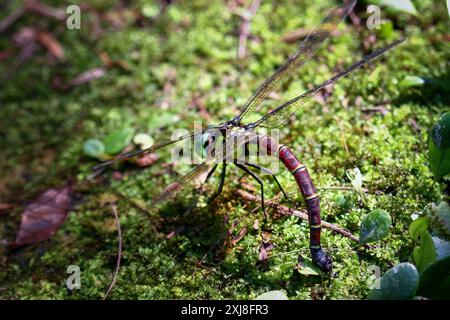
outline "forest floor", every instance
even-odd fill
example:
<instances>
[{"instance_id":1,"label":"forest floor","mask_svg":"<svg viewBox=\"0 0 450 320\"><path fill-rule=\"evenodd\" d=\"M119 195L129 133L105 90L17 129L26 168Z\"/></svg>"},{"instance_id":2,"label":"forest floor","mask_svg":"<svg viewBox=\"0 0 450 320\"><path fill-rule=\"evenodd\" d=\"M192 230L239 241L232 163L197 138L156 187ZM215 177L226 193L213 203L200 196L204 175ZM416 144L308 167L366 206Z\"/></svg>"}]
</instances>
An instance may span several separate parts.
<instances>
[{"instance_id":1,"label":"forest floor","mask_svg":"<svg viewBox=\"0 0 450 320\"><path fill-rule=\"evenodd\" d=\"M81 8L81 30L67 30L65 23L29 11L0 36L0 135L0 236L5 241L13 241L19 227L24 205L49 188L58 188L70 181L76 185L72 208L61 228L48 240L12 250L3 249L0 259L0 299L103 299L113 277L118 253L117 228L111 202L117 210L121 228L122 256L116 282L109 295L113 299L251 299L269 290L283 290L290 299L363 299L368 295L372 265L384 272L399 262L410 261L414 245L408 234L411 216L442 199L445 185L434 181L428 165L428 134L434 123L450 106L448 91L450 51L448 44L449 19L444 1L415 1L419 15L383 12L383 28L370 30L365 26L365 1L358 6L356 13L363 20L347 19L331 42L318 53L317 58L304 65L280 91L265 103L268 110L320 83L368 53L404 35L408 40L374 63L354 73L320 94L295 115L281 130L281 141L292 149L307 166L320 194L323 220L341 226L357 236L362 218L374 208L386 210L392 216L393 226L388 236L368 250L346 237L324 228L322 239L324 248L333 256L333 274L305 275L294 269L300 255L308 262L309 225L293 216L285 217L270 209L265 235L273 245L266 264L258 264L263 215L257 203L244 201L238 189L258 195L258 185L250 178L230 166L223 194L207 207L204 200L217 188L219 173L200 189L190 190L161 208L156 208L151 201L166 185L189 170L189 166L170 162L170 150L162 150L153 164L143 169L129 163L117 165L92 182L86 180L97 161L82 154L86 139L102 139L115 130L126 127L149 135L157 142L175 129L193 129L195 120L207 125L233 118L250 94L296 49L298 41L286 42L286 35L295 30L304 31L319 24L335 1L263 1L251 20L245 58L237 58L239 31L243 22L242 8L237 1L176 1L172 3L145 1L96 0ZM17 44L24 26L51 33L64 51L64 58L56 59L57 52L39 46L21 62ZM282 169L278 175L281 184L298 202L299 210L305 207L291 174ZM101 77L65 90L60 85L93 68L99 68ZM66 289L67 269L72 264L81 269L81 288L70 292ZM363 195L355 191L346 172L357 167L362 175ZM6 1L0 5L0 20L22 5L23 1ZM270 178L264 176L266 199L277 197L280 191ZM65 9L68 1L52 0L45 3ZM408 82L413 77L428 79L425 84L415 85ZM290 203L279 196L276 201L292 207Z\"/></svg>"}]
</instances>

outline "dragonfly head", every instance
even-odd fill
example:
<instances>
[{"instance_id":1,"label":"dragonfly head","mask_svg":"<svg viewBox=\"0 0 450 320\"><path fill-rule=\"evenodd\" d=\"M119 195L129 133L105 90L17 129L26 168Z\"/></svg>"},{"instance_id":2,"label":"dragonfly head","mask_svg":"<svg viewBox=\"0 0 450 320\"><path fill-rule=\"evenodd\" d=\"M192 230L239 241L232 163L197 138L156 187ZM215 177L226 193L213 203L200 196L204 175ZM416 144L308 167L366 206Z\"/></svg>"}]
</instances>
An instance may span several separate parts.
<instances>
[{"instance_id":1,"label":"dragonfly head","mask_svg":"<svg viewBox=\"0 0 450 320\"><path fill-rule=\"evenodd\" d=\"M225 126L229 128L232 127L239 127L240 125L240 120L238 116L237 116L233 118L224 123Z\"/></svg>"}]
</instances>

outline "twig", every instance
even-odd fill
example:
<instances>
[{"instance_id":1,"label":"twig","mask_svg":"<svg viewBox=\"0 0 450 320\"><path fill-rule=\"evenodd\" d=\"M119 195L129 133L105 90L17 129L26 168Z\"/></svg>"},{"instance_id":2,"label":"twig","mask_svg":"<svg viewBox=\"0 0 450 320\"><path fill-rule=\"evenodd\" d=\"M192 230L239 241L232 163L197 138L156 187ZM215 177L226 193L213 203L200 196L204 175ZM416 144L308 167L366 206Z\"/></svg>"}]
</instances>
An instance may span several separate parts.
<instances>
[{"instance_id":1,"label":"twig","mask_svg":"<svg viewBox=\"0 0 450 320\"><path fill-rule=\"evenodd\" d=\"M105 295L104 300L106 300L110 292L114 286L116 282L118 273L119 272L122 253L122 236L119 218L117 212L116 208L114 204L111 204L112 210L113 211L117 226L118 232L118 242L119 240L118 248L118 252L115 271L112 281Z\"/></svg>"},{"instance_id":2,"label":"twig","mask_svg":"<svg viewBox=\"0 0 450 320\"><path fill-rule=\"evenodd\" d=\"M303 220L308 221L308 214L304 211L295 210L283 205L277 203L272 201L267 201L265 204L275 209L280 213L284 215L290 215L295 216ZM358 243L359 245L359 239L352 234L352 233L345 229L339 227L331 223L323 221L321 223L323 227L331 230ZM246 201L259 201L257 197L243 190L237 190L238 194ZM367 249L371 248L368 244L363 246Z\"/></svg>"},{"instance_id":3,"label":"twig","mask_svg":"<svg viewBox=\"0 0 450 320\"><path fill-rule=\"evenodd\" d=\"M234 274L228 274L228 275L220 271L218 271L214 269L204 265L200 260L200 262L189 258L186 258L186 260L194 264L199 267L204 269L210 272L215 273L221 275L226 279L233 275Z\"/></svg>"},{"instance_id":4,"label":"twig","mask_svg":"<svg viewBox=\"0 0 450 320\"><path fill-rule=\"evenodd\" d=\"M317 189L324 190L346 190L351 191L355 189L353 187L339 186L326 186L324 187L317 187ZM368 193L370 189L364 188L361 189L366 193Z\"/></svg>"},{"instance_id":5,"label":"twig","mask_svg":"<svg viewBox=\"0 0 450 320\"><path fill-rule=\"evenodd\" d=\"M240 59L244 58L246 55L246 45L248 37L250 34L250 24L251 20L256 13L259 8L261 1L262 0L254 0L250 6L248 13L243 16L243 21L240 28L239 34L239 38L238 57Z\"/></svg>"},{"instance_id":6,"label":"twig","mask_svg":"<svg viewBox=\"0 0 450 320\"><path fill-rule=\"evenodd\" d=\"M4 32L7 28L11 25L25 13L25 11L23 7L21 7L15 11L1 21L0 22L0 33Z\"/></svg>"}]
</instances>

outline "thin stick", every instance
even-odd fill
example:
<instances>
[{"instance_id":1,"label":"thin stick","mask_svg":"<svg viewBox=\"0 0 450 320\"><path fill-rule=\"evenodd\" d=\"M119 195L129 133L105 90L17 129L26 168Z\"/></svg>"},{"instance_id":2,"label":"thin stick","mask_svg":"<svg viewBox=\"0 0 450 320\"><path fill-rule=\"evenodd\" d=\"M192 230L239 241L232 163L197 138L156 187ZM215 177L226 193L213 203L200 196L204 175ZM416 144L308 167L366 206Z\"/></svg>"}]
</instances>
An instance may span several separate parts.
<instances>
[{"instance_id":1,"label":"thin stick","mask_svg":"<svg viewBox=\"0 0 450 320\"><path fill-rule=\"evenodd\" d=\"M11 25L25 13L25 11L23 7L21 7L15 11L1 21L0 22L0 33L4 32L7 28Z\"/></svg>"},{"instance_id":2,"label":"thin stick","mask_svg":"<svg viewBox=\"0 0 450 320\"><path fill-rule=\"evenodd\" d=\"M240 59L244 58L246 55L246 45L248 37L250 34L250 24L251 20L256 13L259 8L261 1L262 0L254 0L251 5L248 11L248 14L244 15L239 34L239 38L238 57Z\"/></svg>"},{"instance_id":3,"label":"thin stick","mask_svg":"<svg viewBox=\"0 0 450 320\"><path fill-rule=\"evenodd\" d=\"M115 271L112 281L105 295L104 300L106 300L110 292L114 286L116 282L118 273L119 272L122 253L122 236L119 218L117 212L116 208L114 204L111 204L112 210L114 214L117 226L118 232L118 242L119 240L118 248L118 252Z\"/></svg>"},{"instance_id":4,"label":"thin stick","mask_svg":"<svg viewBox=\"0 0 450 320\"><path fill-rule=\"evenodd\" d=\"M283 205L277 203L272 201L266 201L267 205L277 210L280 214L291 216L295 216L303 220L308 221L308 214L304 211L295 210ZM347 230L339 227L331 223L323 221L321 223L323 227L331 230L346 237L359 244L359 239ZM243 190L237 190L238 194L245 200L255 202L260 201L257 197ZM369 249L372 248L368 245L364 245L365 248Z\"/></svg>"},{"instance_id":5,"label":"thin stick","mask_svg":"<svg viewBox=\"0 0 450 320\"><path fill-rule=\"evenodd\" d=\"M317 187L317 189L324 190L345 190L349 191L356 190L352 187L340 186L325 186L323 187ZM370 190L366 188L362 188L363 192L368 193L369 191Z\"/></svg>"}]
</instances>

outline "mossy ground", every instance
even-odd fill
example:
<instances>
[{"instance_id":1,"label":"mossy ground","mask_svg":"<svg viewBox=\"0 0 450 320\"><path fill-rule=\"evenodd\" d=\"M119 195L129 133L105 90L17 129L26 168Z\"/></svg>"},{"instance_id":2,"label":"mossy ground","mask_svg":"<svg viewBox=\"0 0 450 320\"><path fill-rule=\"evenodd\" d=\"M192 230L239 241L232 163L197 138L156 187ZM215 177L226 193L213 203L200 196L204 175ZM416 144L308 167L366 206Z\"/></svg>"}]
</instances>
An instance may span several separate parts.
<instances>
[{"instance_id":1,"label":"mossy ground","mask_svg":"<svg viewBox=\"0 0 450 320\"><path fill-rule=\"evenodd\" d=\"M291 146L308 167L321 195L322 218L358 234L361 218L374 208L385 209L393 218L391 234L369 251L364 251L348 239L324 230L323 245L333 255L334 276L304 277L293 270L299 253L308 258L308 226L293 217L271 218L271 238L275 246L265 267L257 266L259 234L252 226L257 218L262 223L262 213L238 197L236 190L245 182L253 184L252 180L233 169L229 171L224 192L211 206L189 209L193 193L182 196L158 211L153 208L151 199L166 185L189 168L180 166L168 171L169 153L163 150L157 163L145 170L123 165L118 168L126 177L109 185L85 184L77 190L77 201L65 224L50 240L0 256L0 297L24 299L49 298L73 299L102 298L112 278L117 252L117 230L108 200L121 194L116 203L123 232L123 257L117 282L109 297L116 299L250 299L269 290L284 290L290 299L358 299L366 297L368 291L369 265L378 265L383 273L398 262L409 261L413 246L407 232L413 213L422 211L427 204L441 199L444 186L434 182L427 164L427 146L428 132L439 115L449 109L448 91L450 50L443 37L448 31L448 19L444 1L415 1L421 17L415 18L405 14L389 16L396 28L392 33L369 30L362 24L359 31L348 22L343 32L318 54L318 59L305 65L283 89L278 100L269 100L269 108L303 92L313 83L320 83L335 72L364 55L362 43L372 33L378 37L373 47L381 47L407 30L408 40L385 57L336 84L326 103L311 102L282 129L282 142ZM126 6L147 16L136 23L130 15L119 30L106 21L99 22L104 34L98 35L92 32L98 16L93 11L115 13L123 3L111 1L89 1L92 10L82 13L82 29L69 31L61 23L31 15L24 17L8 31L8 35L29 24L54 32L66 50L65 62L51 63L43 49L37 52L32 60L19 68L0 88L1 167L0 194L2 202L16 204L13 210L0 216L2 237L11 240L20 220L21 204L50 187L60 186L70 178L82 181L96 162L82 155L83 142L89 138L101 138L115 129L129 126L158 138L176 128L192 129L193 119L214 123L231 118L254 89L295 49L295 44L282 43L281 36L291 30L318 25L327 8L337 5L332 1L319 1L300 4L292 0L264 1L252 21L247 60L236 59L237 32L242 20L220 1L178 1L160 12L160 3L141 0ZM102 66L99 54L103 50L114 60L124 60L131 70L109 69L105 77L67 92L58 91L51 86L56 74L67 80L90 68ZM233 247L223 247L221 241L204 262L206 269L195 264L226 232L235 218L240 220L232 235L247 227L247 235ZM323 188L351 186L345 171L356 167L360 169L364 177L363 187L369 190L363 203L353 191ZM411 75L435 79L447 85L405 88L398 85L404 78ZM65 286L69 264L81 267L81 289L69 294ZM289 173L282 170L278 177L286 190L295 191L296 187ZM276 186L266 178L266 198L279 194ZM208 119L192 101L198 95L212 119ZM218 181L217 175L204 189L203 196L212 193ZM11 46L11 36L1 36L0 51ZM384 114L367 110L380 104L387 110ZM168 240L166 234L181 227L183 231ZM69 3L54 0L47 3L64 7ZM8 69L8 62L0 65L1 75ZM18 7L21 1L13 1L9 8ZM139 210L133 203L145 206L148 210ZM10 11L1 10L0 19Z\"/></svg>"}]
</instances>

